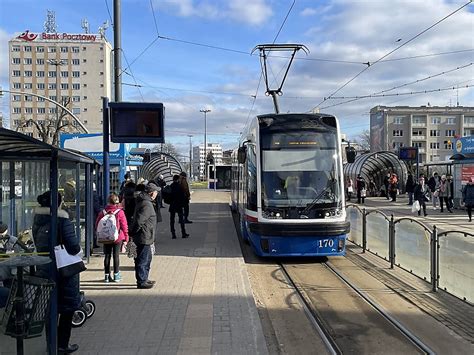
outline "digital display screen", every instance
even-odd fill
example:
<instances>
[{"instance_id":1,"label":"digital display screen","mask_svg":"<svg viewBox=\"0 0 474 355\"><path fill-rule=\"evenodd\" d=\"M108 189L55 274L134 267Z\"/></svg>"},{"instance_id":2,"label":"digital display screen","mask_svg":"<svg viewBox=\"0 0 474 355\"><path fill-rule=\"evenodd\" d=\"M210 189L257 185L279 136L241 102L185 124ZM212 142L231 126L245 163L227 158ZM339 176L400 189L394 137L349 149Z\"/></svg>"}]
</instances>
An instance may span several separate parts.
<instances>
[{"instance_id":1,"label":"digital display screen","mask_svg":"<svg viewBox=\"0 0 474 355\"><path fill-rule=\"evenodd\" d=\"M118 143L164 143L164 106L160 103L131 103L121 102L119 103L110 103L111 131L111 141Z\"/></svg>"},{"instance_id":2,"label":"digital display screen","mask_svg":"<svg viewBox=\"0 0 474 355\"><path fill-rule=\"evenodd\" d=\"M415 147L409 147L405 148L400 148L399 151L399 159L404 160L417 160L417 148Z\"/></svg>"},{"instance_id":3,"label":"digital display screen","mask_svg":"<svg viewBox=\"0 0 474 355\"><path fill-rule=\"evenodd\" d=\"M277 133L268 133L262 134L261 144L263 149L285 149L300 148L323 149L336 149L336 135L331 132L322 132L292 131L293 132Z\"/></svg>"}]
</instances>

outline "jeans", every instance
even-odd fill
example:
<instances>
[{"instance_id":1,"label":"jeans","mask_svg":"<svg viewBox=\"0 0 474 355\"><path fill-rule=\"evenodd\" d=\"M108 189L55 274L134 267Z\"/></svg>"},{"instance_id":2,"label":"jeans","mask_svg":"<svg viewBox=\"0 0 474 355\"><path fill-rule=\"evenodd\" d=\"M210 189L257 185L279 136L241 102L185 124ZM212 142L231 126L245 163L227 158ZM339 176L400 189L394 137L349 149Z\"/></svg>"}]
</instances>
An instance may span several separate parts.
<instances>
[{"instance_id":1,"label":"jeans","mask_svg":"<svg viewBox=\"0 0 474 355\"><path fill-rule=\"evenodd\" d=\"M61 348L67 348L69 345L69 341L71 336L72 324L72 320L74 312L63 312L59 314L58 329L57 337L58 341L58 347Z\"/></svg>"},{"instance_id":2,"label":"jeans","mask_svg":"<svg viewBox=\"0 0 474 355\"><path fill-rule=\"evenodd\" d=\"M120 260L119 255L122 243L117 243L119 244L104 244L104 266L105 274L110 274L110 264L112 253L113 255L113 263L114 273L118 273L119 271L119 266Z\"/></svg>"},{"instance_id":3,"label":"jeans","mask_svg":"<svg viewBox=\"0 0 474 355\"><path fill-rule=\"evenodd\" d=\"M152 259L151 246L149 245L137 244L137 257L134 259L135 263L135 272L136 280L138 285L144 285L148 279L149 272L150 270L150 266Z\"/></svg>"}]
</instances>

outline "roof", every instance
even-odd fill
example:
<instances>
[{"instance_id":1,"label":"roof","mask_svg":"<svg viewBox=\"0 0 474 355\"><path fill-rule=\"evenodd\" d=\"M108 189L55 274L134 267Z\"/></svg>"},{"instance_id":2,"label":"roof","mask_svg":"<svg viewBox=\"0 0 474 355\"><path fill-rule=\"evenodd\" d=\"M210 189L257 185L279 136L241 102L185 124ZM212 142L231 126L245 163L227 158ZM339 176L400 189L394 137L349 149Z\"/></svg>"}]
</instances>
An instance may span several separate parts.
<instances>
[{"instance_id":1,"label":"roof","mask_svg":"<svg viewBox=\"0 0 474 355\"><path fill-rule=\"evenodd\" d=\"M3 128L0 128L0 156L2 160L30 160L51 159L56 153L59 160L64 160L82 163L94 163L94 160L81 153L58 148L46 143L18 132Z\"/></svg>"}]
</instances>

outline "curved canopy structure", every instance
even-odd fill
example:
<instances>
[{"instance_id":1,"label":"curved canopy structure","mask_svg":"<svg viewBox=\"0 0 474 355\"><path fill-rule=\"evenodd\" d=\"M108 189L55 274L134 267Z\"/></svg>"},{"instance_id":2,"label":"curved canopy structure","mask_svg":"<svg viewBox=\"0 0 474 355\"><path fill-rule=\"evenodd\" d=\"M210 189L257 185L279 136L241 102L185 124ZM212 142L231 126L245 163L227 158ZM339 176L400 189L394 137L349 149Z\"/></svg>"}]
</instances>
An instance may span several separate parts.
<instances>
[{"instance_id":1,"label":"curved canopy structure","mask_svg":"<svg viewBox=\"0 0 474 355\"><path fill-rule=\"evenodd\" d=\"M401 161L395 153L387 151L381 151L383 152L369 153L357 156L354 163L349 163L344 166L344 175L346 179L350 177L354 182L359 174L368 182L373 178L378 192L383 184L384 177L386 176L388 171L395 172L398 176L400 191L405 191L405 184L408 174L407 166L404 161Z\"/></svg>"},{"instance_id":2,"label":"curved canopy structure","mask_svg":"<svg viewBox=\"0 0 474 355\"><path fill-rule=\"evenodd\" d=\"M150 161L146 163L141 167L140 172L140 177L149 180L156 179L159 175L163 175L165 181L169 185L172 181L172 176L175 174L179 174L183 169L180 163L176 158L171 155L166 153L159 152L157 153L152 153L151 156Z\"/></svg>"}]
</instances>

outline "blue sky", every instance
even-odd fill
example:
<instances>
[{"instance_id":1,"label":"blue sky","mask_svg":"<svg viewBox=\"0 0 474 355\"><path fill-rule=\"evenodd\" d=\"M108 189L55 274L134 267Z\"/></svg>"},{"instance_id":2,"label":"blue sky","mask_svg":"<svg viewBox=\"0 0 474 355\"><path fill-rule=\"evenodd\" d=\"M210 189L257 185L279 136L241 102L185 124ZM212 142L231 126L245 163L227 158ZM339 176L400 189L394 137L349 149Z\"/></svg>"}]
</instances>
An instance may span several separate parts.
<instances>
[{"instance_id":1,"label":"blue sky","mask_svg":"<svg viewBox=\"0 0 474 355\"><path fill-rule=\"evenodd\" d=\"M438 0L374 1L324 1L296 0L277 38L277 43L298 43L306 45L310 51L309 56L299 53L286 81L280 101L281 112L306 112L321 103L321 111L338 115L343 132L354 138L368 126L370 108L379 105L455 105L458 98L462 106L474 106L473 88L462 88L474 82L474 38L473 4L469 5L390 55L383 61L371 66L335 95L348 97L372 94L433 76L433 78L391 90L387 94L461 87L457 90L413 95L370 98L330 107L346 99L323 100L368 66L366 62L373 63L467 2ZM133 62L123 78L123 83L143 85L139 88L123 85L123 101L164 102L166 109L166 139L187 155L190 133L194 144L203 143L204 119L200 109L212 109L208 116L208 142L220 142L226 149L236 146L239 133L250 116L273 111L271 98L265 96L265 87L262 82L257 91L260 75L259 57L249 55L257 44L273 42L294 0L230 0L226 1L176 0L122 0L122 28L123 67ZM111 21L107 5L112 15L114 0L0 0L0 86L8 88L8 69L7 42L16 33L28 29L33 32L42 32L47 9L55 11L59 32L81 33L81 19L88 19L92 34L106 20ZM271 64L274 80L278 81L285 59L275 58ZM8 117L8 100L4 97L0 102L0 110ZM107 38L113 43L113 34L111 26L107 31ZM220 47L231 51L206 46Z\"/></svg>"}]
</instances>

